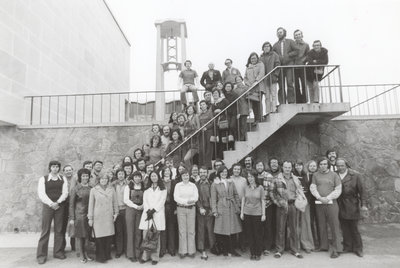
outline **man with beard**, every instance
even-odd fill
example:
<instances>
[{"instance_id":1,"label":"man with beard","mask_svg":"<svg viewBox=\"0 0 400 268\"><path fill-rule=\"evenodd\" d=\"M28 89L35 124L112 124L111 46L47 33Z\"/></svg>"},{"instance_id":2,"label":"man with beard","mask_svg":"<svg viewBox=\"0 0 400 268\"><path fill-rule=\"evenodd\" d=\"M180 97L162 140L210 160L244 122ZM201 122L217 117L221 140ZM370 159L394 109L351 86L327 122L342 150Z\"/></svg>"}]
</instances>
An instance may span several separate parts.
<instances>
[{"instance_id":1,"label":"man with beard","mask_svg":"<svg viewBox=\"0 0 400 268\"><path fill-rule=\"evenodd\" d=\"M273 45L273 49L279 56L280 61L282 66L293 65L298 54L298 49L295 42L290 39L286 39L286 31L283 27L279 27L277 30L278 41ZM283 68L280 73L279 80L279 84L278 99L280 104L295 103L295 97L293 81L294 79L294 72L293 68ZM285 79L287 86L287 96L285 90Z\"/></svg>"},{"instance_id":2,"label":"man with beard","mask_svg":"<svg viewBox=\"0 0 400 268\"><path fill-rule=\"evenodd\" d=\"M306 73L306 69L301 67L294 69L295 90L296 94L296 103L306 103L307 101L306 90L306 83L305 79ZM298 54L295 59L295 65L303 65L305 64L306 56L310 49L309 45L305 42L303 40L303 34L301 30L297 30L294 32L294 36L295 42L298 48L299 49Z\"/></svg>"},{"instance_id":3,"label":"man with beard","mask_svg":"<svg viewBox=\"0 0 400 268\"><path fill-rule=\"evenodd\" d=\"M266 219L264 223L263 222L264 227L263 238L264 243L263 246L263 252L264 256L268 256L275 247L276 218L276 206L273 202L271 198L271 193L274 188L274 178L269 172L265 171L264 165L262 161L256 162L257 179L259 180L259 184L263 186L264 190L265 211Z\"/></svg>"},{"instance_id":4,"label":"man with beard","mask_svg":"<svg viewBox=\"0 0 400 268\"><path fill-rule=\"evenodd\" d=\"M279 160L275 157L274 156L269 159L269 169L267 171L275 178L281 172Z\"/></svg>"},{"instance_id":5,"label":"man with beard","mask_svg":"<svg viewBox=\"0 0 400 268\"><path fill-rule=\"evenodd\" d=\"M256 171L253 167L253 158L250 156L246 156L244 159L244 169L243 167L241 174L242 172L242 177L247 178L249 172L250 173L256 173Z\"/></svg>"},{"instance_id":6,"label":"man with beard","mask_svg":"<svg viewBox=\"0 0 400 268\"><path fill-rule=\"evenodd\" d=\"M337 172L336 161L336 160L338 157L338 153L333 149L329 149L328 151L327 149L326 156L329 160L330 164L330 170L336 172Z\"/></svg>"}]
</instances>

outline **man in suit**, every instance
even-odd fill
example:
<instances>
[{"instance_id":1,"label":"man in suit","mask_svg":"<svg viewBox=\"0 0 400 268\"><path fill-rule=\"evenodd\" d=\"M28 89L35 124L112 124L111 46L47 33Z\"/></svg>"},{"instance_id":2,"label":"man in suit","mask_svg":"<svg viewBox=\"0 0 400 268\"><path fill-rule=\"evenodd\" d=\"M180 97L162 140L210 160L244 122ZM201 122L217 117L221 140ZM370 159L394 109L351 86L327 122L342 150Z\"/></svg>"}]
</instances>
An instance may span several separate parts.
<instances>
[{"instance_id":1,"label":"man in suit","mask_svg":"<svg viewBox=\"0 0 400 268\"><path fill-rule=\"evenodd\" d=\"M217 82L222 81L222 79L220 71L216 70L214 70L214 63L209 63L208 68L210 69L206 71L205 71L202 76L200 80L200 83L206 90L211 92L214 87L216 86Z\"/></svg>"},{"instance_id":2,"label":"man in suit","mask_svg":"<svg viewBox=\"0 0 400 268\"><path fill-rule=\"evenodd\" d=\"M293 40L286 38L286 31L283 27L279 27L277 30L278 41L273 45L273 49L279 56L280 61L282 66L294 65L296 56L298 55L298 48L296 44ZM280 104L291 103L295 103L295 95L293 82L294 82L294 68L282 68L284 69L280 72L279 83L278 99ZM285 91L285 79L287 86L287 94Z\"/></svg>"},{"instance_id":3,"label":"man in suit","mask_svg":"<svg viewBox=\"0 0 400 268\"><path fill-rule=\"evenodd\" d=\"M338 199L339 211L339 218L343 236L343 252L354 252L358 257L363 257L363 248L361 236L358 229L358 222L361 216L361 211L365 212L368 210L365 203L366 201L366 194L363 188L361 175L357 172L347 167L346 159L341 158L337 158L336 163L338 170L338 174L342 181L342 193Z\"/></svg>"}]
</instances>

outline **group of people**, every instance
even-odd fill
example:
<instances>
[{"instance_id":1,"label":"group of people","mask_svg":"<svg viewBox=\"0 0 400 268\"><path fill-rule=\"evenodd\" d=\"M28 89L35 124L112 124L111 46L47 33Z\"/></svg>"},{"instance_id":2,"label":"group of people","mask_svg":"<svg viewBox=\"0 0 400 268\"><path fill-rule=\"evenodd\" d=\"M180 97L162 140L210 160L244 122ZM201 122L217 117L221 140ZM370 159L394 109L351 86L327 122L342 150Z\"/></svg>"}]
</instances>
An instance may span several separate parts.
<instances>
[{"instance_id":1,"label":"group of people","mask_svg":"<svg viewBox=\"0 0 400 268\"><path fill-rule=\"evenodd\" d=\"M210 63L207 70L202 74L199 86L199 77L196 71L192 69L192 63L189 59L184 62L184 69L180 72L178 86L181 90L181 101L184 111L188 104L186 93L192 92L195 106L200 101L197 91L201 85L206 91L214 94L214 90L218 90L220 95L226 95L222 91L228 83L232 89L227 98L230 103L251 87L253 88L243 97L250 105L256 121L260 120L263 115L262 95L265 95L265 108L266 114L276 112L277 104L294 103L319 103L319 82L323 78L324 70L323 65L328 65L328 50L322 47L321 41L315 40L312 45L312 50L304 40L302 30L295 30L293 35L294 40L286 38L286 30L280 26L276 32L278 40L274 45L269 42L262 43L262 52L259 56L256 52L251 53L247 62L243 78L240 71L232 66L233 61L229 59L225 60L226 69L222 73L214 68L214 64ZM241 86L235 92L234 88L238 84ZM238 113L244 116L249 114Z\"/></svg>"},{"instance_id":2,"label":"group of people","mask_svg":"<svg viewBox=\"0 0 400 268\"><path fill-rule=\"evenodd\" d=\"M49 164L49 173L38 180L38 195L43 204L42 217L42 231L37 250L37 261L41 264L46 263L51 224L54 219L54 246L53 257L65 260L66 233L67 225L74 230L70 237L71 248L77 250L82 263L92 260L86 249L90 240L95 242L95 260L102 263L111 259L111 248L115 248L115 258L125 256L133 262L157 264L166 253L183 258L194 258L198 250L202 259L208 260L208 251L215 255L240 256L249 248L251 260L260 260L262 255L280 258L286 250L298 258L303 258L301 248L307 253L330 250L330 258L337 258L340 252L352 252L363 257L362 241L357 225L362 213L367 210L361 175L350 168L346 160L338 157L336 151L328 151L326 156L317 161L311 160L305 164L301 161L281 161L275 157L270 157L267 164L262 161L255 162L251 156L246 157L242 164L238 163L229 168L219 158L214 161L212 171L204 166L192 165L190 171L183 162L176 166L171 158L166 159L164 165L155 165L151 154L145 154L142 149L137 149L133 157L127 156L110 170L104 171L102 161L86 161L76 173L71 165L65 165L61 174L61 163L53 160ZM148 233L156 234L152 250L142 244L147 241ZM328 225L332 240L328 242Z\"/></svg>"}]
</instances>

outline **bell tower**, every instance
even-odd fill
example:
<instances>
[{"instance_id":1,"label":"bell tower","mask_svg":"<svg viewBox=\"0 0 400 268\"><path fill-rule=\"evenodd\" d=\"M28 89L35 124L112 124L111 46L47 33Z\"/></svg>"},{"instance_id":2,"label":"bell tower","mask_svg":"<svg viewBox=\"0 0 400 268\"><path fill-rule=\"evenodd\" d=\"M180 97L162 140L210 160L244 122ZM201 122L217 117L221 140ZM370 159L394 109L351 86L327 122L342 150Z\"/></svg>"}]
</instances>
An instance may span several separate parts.
<instances>
[{"instance_id":1,"label":"bell tower","mask_svg":"<svg viewBox=\"0 0 400 268\"><path fill-rule=\"evenodd\" d=\"M164 73L168 71L180 71L183 63L186 59L186 46L187 30L185 20L176 20L168 19L166 20L156 21L155 23L157 34L156 69L156 90L159 91L164 91ZM157 111L155 119L160 122L165 119L164 110L165 112L165 94L159 93L157 92L156 97L156 103Z\"/></svg>"}]
</instances>

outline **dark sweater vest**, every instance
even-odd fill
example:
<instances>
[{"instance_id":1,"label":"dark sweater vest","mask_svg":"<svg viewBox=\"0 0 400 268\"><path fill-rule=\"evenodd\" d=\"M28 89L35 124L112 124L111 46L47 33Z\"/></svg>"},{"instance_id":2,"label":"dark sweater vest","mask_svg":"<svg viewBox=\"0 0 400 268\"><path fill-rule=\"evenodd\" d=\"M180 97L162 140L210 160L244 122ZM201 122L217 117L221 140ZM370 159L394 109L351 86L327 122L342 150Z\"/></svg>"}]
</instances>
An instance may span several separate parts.
<instances>
[{"instance_id":1,"label":"dark sweater vest","mask_svg":"<svg viewBox=\"0 0 400 268\"><path fill-rule=\"evenodd\" d=\"M144 195L143 187L143 183L141 189L134 189L134 184L132 181L129 183L130 193L130 199L135 205L139 205L139 206L143 204L143 193Z\"/></svg>"},{"instance_id":2,"label":"dark sweater vest","mask_svg":"<svg viewBox=\"0 0 400 268\"><path fill-rule=\"evenodd\" d=\"M59 180L53 181L55 180L48 180L49 175L45 175L47 176L44 176L45 182L45 192L48 197L54 202L56 202L62 194L62 190L64 181L61 177L57 175L58 179Z\"/></svg>"}]
</instances>

